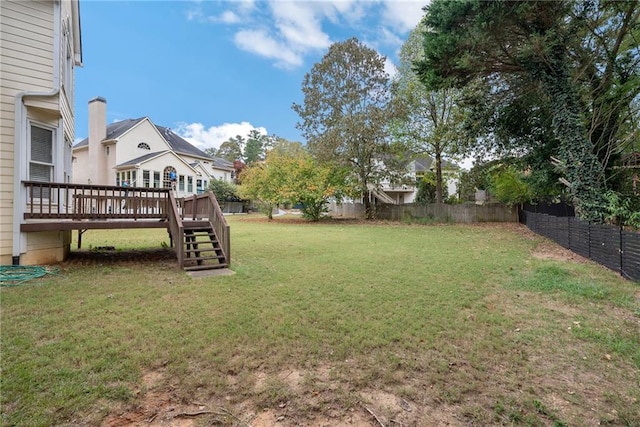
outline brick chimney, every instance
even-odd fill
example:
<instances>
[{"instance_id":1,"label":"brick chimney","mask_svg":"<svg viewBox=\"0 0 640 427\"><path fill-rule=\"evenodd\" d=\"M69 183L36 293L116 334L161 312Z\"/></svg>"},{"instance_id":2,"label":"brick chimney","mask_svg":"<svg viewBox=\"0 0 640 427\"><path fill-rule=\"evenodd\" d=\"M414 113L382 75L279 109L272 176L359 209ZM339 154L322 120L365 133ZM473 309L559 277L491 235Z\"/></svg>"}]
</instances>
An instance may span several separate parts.
<instances>
[{"instance_id":1,"label":"brick chimney","mask_svg":"<svg viewBox=\"0 0 640 427\"><path fill-rule=\"evenodd\" d=\"M106 167L106 159L105 148L101 143L106 137L107 128L106 107L106 99L99 97L89 100L88 113L89 120L88 127L88 165L85 166L89 169L88 177L93 185L102 185L107 184Z\"/></svg>"}]
</instances>

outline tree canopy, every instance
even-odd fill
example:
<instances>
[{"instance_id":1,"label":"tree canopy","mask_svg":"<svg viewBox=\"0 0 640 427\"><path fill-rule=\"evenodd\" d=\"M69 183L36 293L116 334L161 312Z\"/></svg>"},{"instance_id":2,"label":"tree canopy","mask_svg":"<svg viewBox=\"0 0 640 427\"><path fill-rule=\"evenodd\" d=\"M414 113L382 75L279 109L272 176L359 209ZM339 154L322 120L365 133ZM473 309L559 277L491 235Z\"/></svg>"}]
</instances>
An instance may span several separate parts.
<instances>
[{"instance_id":1,"label":"tree canopy","mask_svg":"<svg viewBox=\"0 0 640 427\"><path fill-rule=\"evenodd\" d=\"M326 214L328 199L333 198L340 200L348 190L345 178L346 171L326 163L320 164L299 144L281 140L268 153L264 162L257 162L248 167L243 173L241 191L244 196L257 201L261 204L265 213L271 220L273 209L280 204L286 202L302 204L303 217L313 221L318 221Z\"/></svg>"},{"instance_id":2,"label":"tree canopy","mask_svg":"<svg viewBox=\"0 0 640 427\"><path fill-rule=\"evenodd\" d=\"M460 90L448 87L426 91L415 69L415 63L424 58L423 41L424 25L422 21L410 34L400 50L398 72L394 80L393 92L396 105L402 113L394 122L392 132L395 142L400 142L404 152L416 155L427 155L435 159L435 202L442 203L444 198L442 168L443 158L452 158L465 151L470 137L464 128L464 110L459 104L461 97Z\"/></svg>"},{"instance_id":3,"label":"tree canopy","mask_svg":"<svg viewBox=\"0 0 640 427\"><path fill-rule=\"evenodd\" d=\"M585 219L603 221L604 194L607 185L611 184L610 161L625 148L620 145L628 135L629 107L640 91L639 79L638 24L640 4L634 1L514 1L497 0L489 2L476 0L463 2L444 0L435 0L426 8L424 46L425 58L417 63L418 72L428 88L436 88L450 85L467 86L480 79L484 81L488 93L499 92L501 87L512 94L512 105L525 105L521 99L534 96L541 100L541 114L533 114L543 122L549 120L553 133L549 141L555 142L553 161L580 215Z\"/></svg>"},{"instance_id":4,"label":"tree canopy","mask_svg":"<svg viewBox=\"0 0 640 427\"><path fill-rule=\"evenodd\" d=\"M293 104L293 108L300 117L297 127L306 139L311 153L321 162L331 162L348 167L357 183L361 195L366 196L369 192L369 187L378 185L382 168L379 162L388 147L388 124L393 114L390 87L391 83L388 75L385 71L385 59L374 50L367 47L355 38L351 38L345 41L333 43L320 62L316 63L303 79L302 88L304 99L302 104ZM365 196L365 209L367 217L371 218L373 214L370 199Z\"/></svg>"},{"instance_id":5,"label":"tree canopy","mask_svg":"<svg viewBox=\"0 0 640 427\"><path fill-rule=\"evenodd\" d=\"M243 160L242 152L245 141L244 137L237 135L236 137L230 138L222 143L219 148L215 153L215 157L219 157L227 160L232 162L236 160Z\"/></svg>"}]
</instances>

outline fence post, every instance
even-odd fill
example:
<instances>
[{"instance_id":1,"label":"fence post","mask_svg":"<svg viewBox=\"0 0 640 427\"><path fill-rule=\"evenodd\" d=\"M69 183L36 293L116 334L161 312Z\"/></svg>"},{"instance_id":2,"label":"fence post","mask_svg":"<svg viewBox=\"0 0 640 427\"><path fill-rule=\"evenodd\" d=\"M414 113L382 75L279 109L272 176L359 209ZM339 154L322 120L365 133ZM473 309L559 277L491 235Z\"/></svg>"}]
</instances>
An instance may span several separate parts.
<instances>
[{"instance_id":1,"label":"fence post","mask_svg":"<svg viewBox=\"0 0 640 427\"><path fill-rule=\"evenodd\" d=\"M619 273L624 277L623 271L623 258L624 260L623 253L623 227L621 223L619 230L620 235L619 240L619 251L620 265L620 269Z\"/></svg>"},{"instance_id":2,"label":"fence post","mask_svg":"<svg viewBox=\"0 0 640 427\"><path fill-rule=\"evenodd\" d=\"M588 258L591 259L591 222L589 221L587 222L588 226L587 228L588 232L588 254Z\"/></svg>"}]
</instances>

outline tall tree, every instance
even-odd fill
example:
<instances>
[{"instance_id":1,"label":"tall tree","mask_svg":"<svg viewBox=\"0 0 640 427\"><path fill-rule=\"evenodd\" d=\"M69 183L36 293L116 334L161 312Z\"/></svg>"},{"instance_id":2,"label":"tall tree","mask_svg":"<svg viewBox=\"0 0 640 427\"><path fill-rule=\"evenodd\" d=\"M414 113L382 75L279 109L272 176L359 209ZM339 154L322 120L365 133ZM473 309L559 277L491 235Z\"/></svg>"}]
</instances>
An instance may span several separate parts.
<instances>
[{"instance_id":1,"label":"tall tree","mask_svg":"<svg viewBox=\"0 0 640 427\"><path fill-rule=\"evenodd\" d=\"M580 44L579 35L584 32L585 14L576 16L574 12L580 8L573 1L516 1L496 0L488 2L477 0L463 2L434 0L426 9L425 23L429 29L425 34L425 59L418 64L420 76L430 89L450 84L465 85L475 78L518 75L525 84L539 82L544 93L551 101L552 128L558 141L558 165L580 216L588 220L603 221L604 192L606 187L605 170L597 155L595 146L584 124L579 87L572 78L572 48Z\"/></svg>"},{"instance_id":2,"label":"tall tree","mask_svg":"<svg viewBox=\"0 0 640 427\"><path fill-rule=\"evenodd\" d=\"M638 128L633 122L633 103L640 101L640 4L637 0L615 1L599 1L577 2L572 12L572 18L583 22L578 34L580 42L573 50L573 59L577 64L573 78L579 82L583 110L587 123L588 135L594 145L598 157L605 169L609 186L616 188L622 184L616 175L620 172L619 165L623 152L633 145L633 141L637 140Z\"/></svg>"},{"instance_id":3,"label":"tall tree","mask_svg":"<svg viewBox=\"0 0 640 427\"><path fill-rule=\"evenodd\" d=\"M242 151L245 141L243 137L238 134L236 137L228 139L222 143L216 153L216 157L222 158L232 162L236 160L242 160Z\"/></svg>"},{"instance_id":4,"label":"tall tree","mask_svg":"<svg viewBox=\"0 0 640 427\"><path fill-rule=\"evenodd\" d=\"M358 185L360 194L364 196L366 217L373 218L372 202L368 196L371 187L379 184L382 169L380 161L388 147L388 124L392 116L390 84L390 79L384 68L385 58L363 44L354 37L343 42L338 42L331 45L328 52L304 77L302 87L304 98L303 104L293 104L293 108L302 120L296 125L306 139L312 154L321 162L327 161L349 166Z\"/></svg>"},{"instance_id":5,"label":"tall tree","mask_svg":"<svg viewBox=\"0 0 640 427\"><path fill-rule=\"evenodd\" d=\"M466 108L465 126L468 133L479 136L471 147L477 159L500 158L505 162L513 165L521 170L529 170L526 178L530 185L530 194L533 200L541 201L563 197L564 186L558 181L561 176L550 160L558 157L558 142L552 129L552 108L549 97L544 95L540 88L532 82L528 83L529 91L522 93L511 89L524 83L518 83L519 76L508 76L506 82L499 78L477 81L464 90L464 104Z\"/></svg>"},{"instance_id":6,"label":"tall tree","mask_svg":"<svg viewBox=\"0 0 640 427\"><path fill-rule=\"evenodd\" d=\"M264 160L264 142L268 137L264 135L257 130L253 128L249 133L246 143L244 147L244 157L245 163L249 165L256 162L260 160Z\"/></svg>"},{"instance_id":7,"label":"tall tree","mask_svg":"<svg viewBox=\"0 0 640 427\"><path fill-rule=\"evenodd\" d=\"M431 156L435 161L435 202L443 203L443 186L442 165L443 157L453 158L464 150L470 139L464 129L464 110L459 106L460 91L453 88L444 88L426 91L415 70L415 63L424 58L423 41L424 23L420 22L410 34L400 50L398 72L394 81L394 98L403 113L395 122L392 134L412 153Z\"/></svg>"}]
</instances>

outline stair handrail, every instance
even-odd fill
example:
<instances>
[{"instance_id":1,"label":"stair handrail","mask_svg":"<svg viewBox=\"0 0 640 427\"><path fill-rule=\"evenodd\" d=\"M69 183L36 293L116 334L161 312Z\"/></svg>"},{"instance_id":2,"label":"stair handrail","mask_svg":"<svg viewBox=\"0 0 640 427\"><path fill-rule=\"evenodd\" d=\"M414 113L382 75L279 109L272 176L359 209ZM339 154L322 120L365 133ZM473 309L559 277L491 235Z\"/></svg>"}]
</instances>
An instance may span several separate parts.
<instances>
[{"instance_id":1,"label":"stair handrail","mask_svg":"<svg viewBox=\"0 0 640 427\"><path fill-rule=\"evenodd\" d=\"M184 228L181 216L178 209L177 200L173 193L174 192L169 192L169 197L170 205L168 211L169 228L171 232L171 236L178 260L179 264L182 268L184 260L184 247L183 243L184 233Z\"/></svg>"},{"instance_id":2,"label":"stair handrail","mask_svg":"<svg viewBox=\"0 0 640 427\"><path fill-rule=\"evenodd\" d=\"M229 267L231 263L230 228L226 221L218 202L217 199L212 191L206 191L206 196L209 201L208 205L213 209L208 209L209 216L209 220L213 227L221 247L224 253L226 263Z\"/></svg>"}]
</instances>

